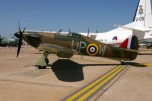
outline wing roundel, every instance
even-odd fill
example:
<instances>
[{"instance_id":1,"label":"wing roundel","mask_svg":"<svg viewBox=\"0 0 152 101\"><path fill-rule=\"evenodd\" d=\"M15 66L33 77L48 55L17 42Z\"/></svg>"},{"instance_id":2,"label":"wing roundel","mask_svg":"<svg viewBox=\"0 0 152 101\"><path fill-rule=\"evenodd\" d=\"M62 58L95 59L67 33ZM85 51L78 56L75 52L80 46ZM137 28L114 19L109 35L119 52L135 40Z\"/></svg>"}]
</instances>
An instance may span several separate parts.
<instances>
[{"instance_id":1,"label":"wing roundel","mask_svg":"<svg viewBox=\"0 0 152 101\"><path fill-rule=\"evenodd\" d=\"M86 49L87 54L91 56L94 56L98 54L99 50L98 46L95 44L89 44Z\"/></svg>"}]
</instances>

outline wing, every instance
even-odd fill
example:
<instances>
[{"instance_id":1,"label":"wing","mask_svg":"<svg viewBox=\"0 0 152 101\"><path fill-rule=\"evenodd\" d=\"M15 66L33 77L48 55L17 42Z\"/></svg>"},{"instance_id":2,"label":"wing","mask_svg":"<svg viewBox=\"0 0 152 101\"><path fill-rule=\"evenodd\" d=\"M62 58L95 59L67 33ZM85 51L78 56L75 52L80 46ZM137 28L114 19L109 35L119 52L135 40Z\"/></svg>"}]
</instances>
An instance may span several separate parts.
<instances>
[{"instance_id":1,"label":"wing","mask_svg":"<svg viewBox=\"0 0 152 101\"><path fill-rule=\"evenodd\" d=\"M73 56L74 55L78 54L78 52L74 50L62 47L57 45L51 44L42 44L37 48L41 51L46 51L51 54L57 54L57 56L64 58L69 58Z\"/></svg>"}]
</instances>

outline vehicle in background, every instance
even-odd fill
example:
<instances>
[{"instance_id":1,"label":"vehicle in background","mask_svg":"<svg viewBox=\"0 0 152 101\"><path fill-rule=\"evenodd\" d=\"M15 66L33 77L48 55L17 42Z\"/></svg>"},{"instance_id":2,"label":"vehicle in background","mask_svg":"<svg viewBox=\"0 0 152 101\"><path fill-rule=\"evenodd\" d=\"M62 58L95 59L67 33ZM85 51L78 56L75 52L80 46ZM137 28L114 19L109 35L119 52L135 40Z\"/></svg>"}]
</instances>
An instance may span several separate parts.
<instances>
[{"instance_id":1,"label":"vehicle in background","mask_svg":"<svg viewBox=\"0 0 152 101\"><path fill-rule=\"evenodd\" d=\"M139 48L145 48L149 49L152 48L152 41L143 41L139 43Z\"/></svg>"},{"instance_id":2,"label":"vehicle in background","mask_svg":"<svg viewBox=\"0 0 152 101\"><path fill-rule=\"evenodd\" d=\"M147 42L147 49L152 48L152 42Z\"/></svg>"},{"instance_id":3,"label":"vehicle in background","mask_svg":"<svg viewBox=\"0 0 152 101\"><path fill-rule=\"evenodd\" d=\"M147 44L145 43L139 43L139 48L146 48L147 46Z\"/></svg>"}]
</instances>

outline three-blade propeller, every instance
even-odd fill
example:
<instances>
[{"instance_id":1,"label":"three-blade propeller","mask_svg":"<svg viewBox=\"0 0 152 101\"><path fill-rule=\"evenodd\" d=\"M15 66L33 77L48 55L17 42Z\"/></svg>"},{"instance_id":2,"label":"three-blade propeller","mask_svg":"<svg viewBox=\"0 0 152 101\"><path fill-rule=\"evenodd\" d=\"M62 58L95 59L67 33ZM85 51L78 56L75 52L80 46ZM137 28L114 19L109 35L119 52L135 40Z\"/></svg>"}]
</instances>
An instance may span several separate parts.
<instances>
[{"instance_id":1,"label":"three-blade propeller","mask_svg":"<svg viewBox=\"0 0 152 101\"><path fill-rule=\"evenodd\" d=\"M18 24L19 28L19 32L14 34L15 36L19 38L19 40L17 50L17 57L18 57L21 49L22 41L23 34L25 31L26 27L22 30L24 31L21 31L20 24Z\"/></svg>"}]
</instances>

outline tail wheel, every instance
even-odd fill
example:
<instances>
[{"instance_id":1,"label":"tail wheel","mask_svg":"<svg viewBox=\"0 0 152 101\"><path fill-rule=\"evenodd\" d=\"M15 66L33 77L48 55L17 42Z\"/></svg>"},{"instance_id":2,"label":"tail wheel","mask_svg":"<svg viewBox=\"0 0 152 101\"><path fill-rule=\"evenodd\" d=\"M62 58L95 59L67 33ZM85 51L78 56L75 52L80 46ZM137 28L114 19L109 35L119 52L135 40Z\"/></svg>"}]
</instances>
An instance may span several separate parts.
<instances>
[{"instance_id":1,"label":"tail wheel","mask_svg":"<svg viewBox=\"0 0 152 101\"><path fill-rule=\"evenodd\" d=\"M122 59L121 64L121 65L125 65L125 63Z\"/></svg>"}]
</instances>

